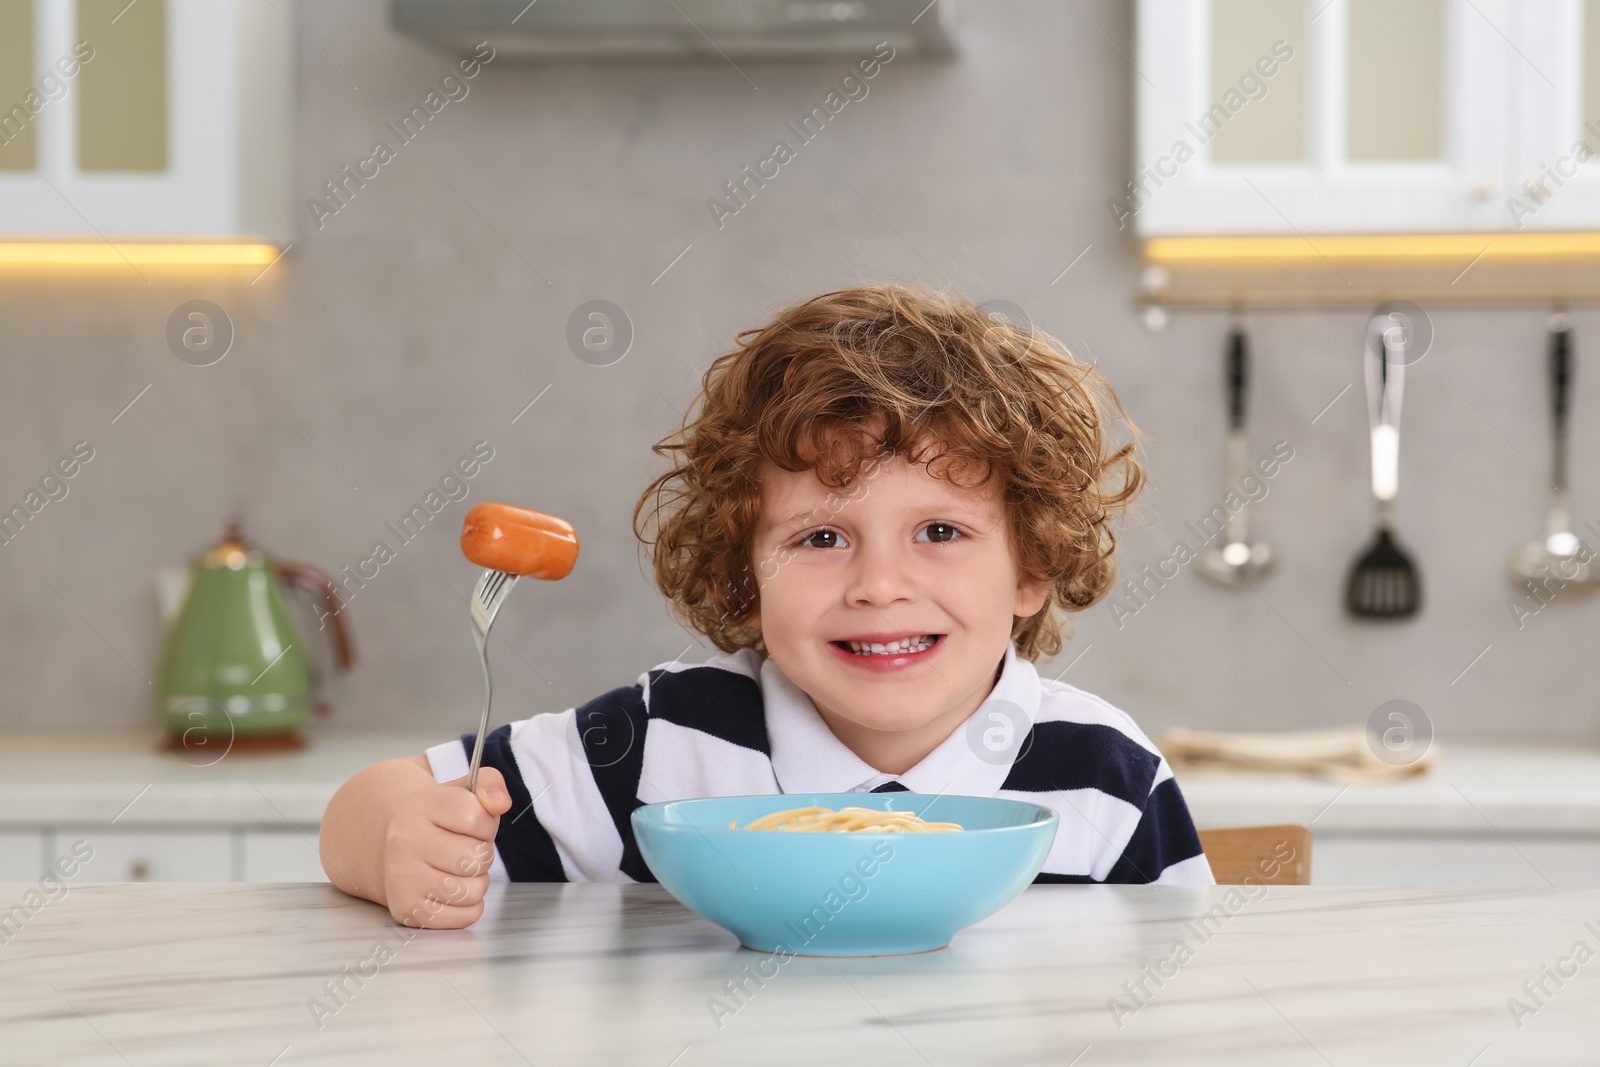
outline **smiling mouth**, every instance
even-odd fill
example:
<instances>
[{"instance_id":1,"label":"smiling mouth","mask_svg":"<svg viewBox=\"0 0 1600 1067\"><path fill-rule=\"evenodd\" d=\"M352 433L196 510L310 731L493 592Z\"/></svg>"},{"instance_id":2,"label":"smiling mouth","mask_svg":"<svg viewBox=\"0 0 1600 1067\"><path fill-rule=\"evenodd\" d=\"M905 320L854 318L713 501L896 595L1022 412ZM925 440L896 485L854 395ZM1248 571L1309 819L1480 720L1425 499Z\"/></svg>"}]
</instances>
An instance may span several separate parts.
<instances>
[{"instance_id":1,"label":"smiling mouth","mask_svg":"<svg viewBox=\"0 0 1600 1067\"><path fill-rule=\"evenodd\" d=\"M858 656L887 656L913 654L924 651L932 647L946 635L940 634L909 636L890 643L867 643L846 640L830 642L837 647Z\"/></svg>"}]
</instances>

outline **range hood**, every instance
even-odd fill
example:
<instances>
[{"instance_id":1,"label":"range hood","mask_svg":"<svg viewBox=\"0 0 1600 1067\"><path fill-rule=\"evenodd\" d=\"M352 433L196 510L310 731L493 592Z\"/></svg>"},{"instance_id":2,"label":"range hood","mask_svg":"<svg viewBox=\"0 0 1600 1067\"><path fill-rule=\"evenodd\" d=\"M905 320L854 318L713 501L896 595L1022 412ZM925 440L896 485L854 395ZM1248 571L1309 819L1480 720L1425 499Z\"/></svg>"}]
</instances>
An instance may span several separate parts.
<instances>
[{"instance_id":1,"label":"range hood","mask_svg":"<svg viewBox=\"0 0 1600 1067\"><path fill-rule=\"evenodd\" d=\"M886 39L900 56L943 57L954 54L949 31L951 0L532 0L392 0L392 18L398 30L454 50L468 50L486 39L501 57L530 60L574 59L726 61L730 59L785 59L860 58Z\"/></svg>"}]
</instances>

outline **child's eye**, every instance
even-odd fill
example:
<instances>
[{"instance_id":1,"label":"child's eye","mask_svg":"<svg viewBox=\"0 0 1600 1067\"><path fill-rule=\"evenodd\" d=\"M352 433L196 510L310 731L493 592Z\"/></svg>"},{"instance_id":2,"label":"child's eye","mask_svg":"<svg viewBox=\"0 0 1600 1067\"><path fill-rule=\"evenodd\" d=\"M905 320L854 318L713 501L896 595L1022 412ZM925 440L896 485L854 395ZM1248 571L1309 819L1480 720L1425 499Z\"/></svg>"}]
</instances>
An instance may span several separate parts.
<instances>
[{"instance_id":1,"label":"child's eye","mask_svg":"<svg viewBox=\"0 0 1600 1067\"><path fill-rule=\"evenodd\" d=\"M840 546L841 541L840 534L831 528L819 528L801 537L796 543L798 547L825 548L835 548ZM937 531L928 539L928 543L948 543L963 535L960 530L951 524L942 522L933 522L923 526L920 531Z\"/></svg>"},{"instance_id":2,"label":"child's eye","mask_svg":"<svg viewBox=\"0 0 1600 1067\"><path fill-rule=\"evenodd\" d=\"M839 535L837 531L827 528L820 528L809 533L800 539L797 544L803 547L828 548L837 547ZM817 543L817 538L833 539L824 543Z\"/></svg>"},{"instance_id":3,"label":"child's eye","mask_svg":"<svg viewBox=\"0 0 1600 1067\"><path fill-rule=\"evenodd\" d=\"M947 543L955 538L961 532L949 523L935 522L926 525L921 529L941 531L941 533L929 539L934 543Z\"/></svg>"}]
</instances>

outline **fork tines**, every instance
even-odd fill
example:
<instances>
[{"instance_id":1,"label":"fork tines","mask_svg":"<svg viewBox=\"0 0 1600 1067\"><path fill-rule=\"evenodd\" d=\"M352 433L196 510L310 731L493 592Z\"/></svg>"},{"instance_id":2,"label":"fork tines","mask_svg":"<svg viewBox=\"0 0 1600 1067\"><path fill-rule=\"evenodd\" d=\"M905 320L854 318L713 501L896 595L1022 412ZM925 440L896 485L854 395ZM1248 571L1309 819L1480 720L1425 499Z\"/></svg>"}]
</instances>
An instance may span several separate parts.
<instances>
[{"instance_id":1,"label":"fork tines","mask_svg":"<svg viewBox=\"0 0 1600 1067\"><path fill-rule=\"evenodd\" d=\"M472 597L472 608L475 622L484 630L491 623L504 597L509 591L518 576L496 570L485 570L474 589Z\"/></svg>"}]
</instances>

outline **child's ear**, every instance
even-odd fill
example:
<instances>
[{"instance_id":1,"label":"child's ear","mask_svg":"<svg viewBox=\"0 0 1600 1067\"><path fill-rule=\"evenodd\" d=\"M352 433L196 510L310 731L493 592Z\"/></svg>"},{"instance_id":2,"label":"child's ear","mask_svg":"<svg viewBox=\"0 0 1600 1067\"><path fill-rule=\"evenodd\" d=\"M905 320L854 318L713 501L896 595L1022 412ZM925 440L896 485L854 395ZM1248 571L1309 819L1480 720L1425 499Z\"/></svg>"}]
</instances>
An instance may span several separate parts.
<instances>
[{"instance_id":1,"label":"child's ear","mask_svg":"<svg viewBox=\"0 0 1600 1067\"><path fill-rule=\"evenodd\" d=\"M1032 581L1022 580L1019 584L1012 614L1025 619L1038 613L1045 604L1050 587L1049 581Z\"/></svg>"}]
</instances>

